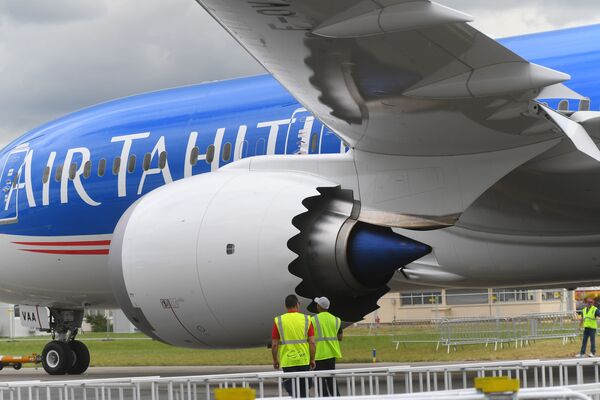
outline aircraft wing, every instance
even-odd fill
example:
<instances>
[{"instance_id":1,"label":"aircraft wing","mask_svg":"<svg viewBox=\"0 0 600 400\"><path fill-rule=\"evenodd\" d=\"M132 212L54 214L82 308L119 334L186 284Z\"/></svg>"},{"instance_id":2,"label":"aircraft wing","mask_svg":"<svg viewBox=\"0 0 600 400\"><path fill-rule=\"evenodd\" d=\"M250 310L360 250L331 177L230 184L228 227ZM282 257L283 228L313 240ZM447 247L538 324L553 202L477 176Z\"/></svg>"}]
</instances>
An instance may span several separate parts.
<instances>
[{"instance_id":1,"label":"aircraft wing","mask_svg":"<svg viewBox=\"0 0 600 400\"><path fill-rule=\"evenodd\" d=\"M571 78L567 75L529 62L467 24L471 16L426 0L196 0L210 13L278 80L308 109L337 133L353 148L376 153L419 156L471 154L512 148L557 138L568 124L557 122L562 116L550 115L534 101L542 91L570 95L569 91L559 83ZM597 156L593 141L590 155Z\"/></svg>"}]
</instances>

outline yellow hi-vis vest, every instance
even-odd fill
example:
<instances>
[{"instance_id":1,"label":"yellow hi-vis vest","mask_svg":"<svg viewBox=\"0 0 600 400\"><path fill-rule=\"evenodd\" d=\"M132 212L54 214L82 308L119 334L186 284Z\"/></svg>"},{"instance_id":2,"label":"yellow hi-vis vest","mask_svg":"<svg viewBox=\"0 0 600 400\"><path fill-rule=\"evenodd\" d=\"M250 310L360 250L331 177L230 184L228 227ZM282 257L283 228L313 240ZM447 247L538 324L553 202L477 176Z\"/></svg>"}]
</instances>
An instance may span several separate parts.
<instances>
[{"instance_id":1,"label":"yellow hi-vis vest","mask_svg":"<svg viewBox=\"0 0 600 400\"><path fill-rule=\"evenodd\" d=\"M596 310L598 309L594 306L589 306L591 307L587 307L582 310L582 314L584 321L584 328L588 328L597 329Z\"/></svg>"},{"instance_id":2,"label":"yellow hi-vis vest","mask_svg":"<svg viewBox=\"0 0 600 400\"><path fill-rule=\"evenodd\" d=\"M342 358L339 340L338 340L337 335L341 325L341 320L328 312L321 312L312 317L313 324L315 331L316 353L315 360L321 360L333 358Z\"/></svg>"},{"instance_id":3,"label":"yellow hi-vis vest","mask_svg":"<svg viewBox=\"0 0 600 400\"><path fill-rule=\"evenodd\" d=\"M281 367L305 366L310 364L310 357L308 339L308 333L310 322L309 316L303 314L298 312L291 312L279 316L274 319L280 336L279 349L279 359Z\"/></svg>"}]
</instances>

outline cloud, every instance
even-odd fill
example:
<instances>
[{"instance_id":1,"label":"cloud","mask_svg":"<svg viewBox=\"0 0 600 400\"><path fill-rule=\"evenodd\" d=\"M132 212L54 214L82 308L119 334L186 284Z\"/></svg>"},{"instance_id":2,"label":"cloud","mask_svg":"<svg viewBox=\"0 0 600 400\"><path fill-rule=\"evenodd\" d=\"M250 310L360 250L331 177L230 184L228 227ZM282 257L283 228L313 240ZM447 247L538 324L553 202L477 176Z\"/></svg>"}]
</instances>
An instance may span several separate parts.
<instances>
[{"instance_id":1,"label":"cloud","mask_svg":"<svg viewBox=\"0 0 600 400\"><path fill-rule=\"evenodd\" d=\"M195 83L263 72L262 68L199 6L193 0L155 0L137 1L99 0L84 2L72 0L80 4L100 4L100 8L93 6L86 11L78 6L71 14L72 18L60 22L51 14L24 11L26 6L16 6L10 2L4 2L1 7L11 7L10 17L4 16L0 25L0 142L4 142L49 120L81 108L112 99L139 93Z\"/></svg>"},{"instance_id":2,"label":"cloud","mask_svg":"<svg viewBox=\"0 0 600 400\"><path fill-rule=\"evenodd\" d=\"M41 1L34 3L28 1L16 0L0 0L0 14L3 19L11 19L21 23L44 24L61 23L78 20L87 20L99 17L106 12L106 4L100 1L63 0Z\"/></svg>"},{"instance_id":3,"label":"cloud","mask_svg":"<svg viewBox=\"0 0 600 400\"><path fill-rule=\"evenodd\" d=\"M37 1L0 0L0 143L4 143L38 125L75 110L112 99L143 92L213 80L260 73L264 71L194 0L95 0L91 1L73 0ZM498 37L592 23L600 17L600 3L581 0L527 0L484 1L480 0L437 0L444 4L475 15L475 26L491 36Z\"/></svg>"},{"instance_id":4,"label":"cloud","mask_svg":"<svg viewBox=\"0 0 600 400\"><path fill-rule=\"evenodd\" d=\"M436 0L447 6L473 15L475 19L473 25L478 29L492 37L504 37L517 35L598 23L600 18L600 2L589 0L571 0L567 2L563 0L530 0L526 1L518 0L490 1L480 0Z\"/></svg>"}]
</instances>

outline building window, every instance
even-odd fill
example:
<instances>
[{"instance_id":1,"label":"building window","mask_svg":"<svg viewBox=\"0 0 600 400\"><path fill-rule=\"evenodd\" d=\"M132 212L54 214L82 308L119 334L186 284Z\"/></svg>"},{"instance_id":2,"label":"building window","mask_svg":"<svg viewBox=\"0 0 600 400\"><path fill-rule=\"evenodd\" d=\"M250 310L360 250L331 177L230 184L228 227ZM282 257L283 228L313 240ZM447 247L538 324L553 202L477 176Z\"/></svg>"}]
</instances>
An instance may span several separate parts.
<instances>
[{"instance_id":1,"label":"building window","mask_svg":"<svg viewBox=\"0 0 600 400\"><path fill-rule=\"evenodd\" d=\"M159 156L159 165L158 165L161 170L165 168L167 161L167 153L166 151L162 151Z\"/></svg>"},{"instance_id":2,"label":"building window","mask_svg":"<svg viewBox=\"0 0 600 400\"><path fill-rule=\"evenodd\" d=\"M92 163L89 159L84 165L83 177L86 179L90 177L91 175Z\"/></svg>"},{"instance_id":3,"label":"building window","mask_svg":"<svg viewBox=\"0 0 600 400\"><path fill-rule=\"evenodd\" d=\"M442 298L441 291L420 291L418 292L401 292L400 295L401 305L405 306L418 305L423 305L442 304Z\"/></svg>"},{"instance_id":4,"label":"building window","mask_svg":"<svg viewBox=\"0 0 600 400\"><path fill-rule=\"evenodd\" d=\"M209 164L213 163L215 148L213 144L209 145L206 151L206 162Z\"/></svg>"},{"instance_id":5,"label":"building window","mask_svg":"<svg viewBox=\"0 0 600 400\"><path fill-rule=\"evenodd\" d=\"M120 157L116 157L113 162L113 166L112 171L113 175L118 175L121 165L121 161Z\"/></svg>"},{"instance_id":6,"label":"building window","mask_svg":"<svg viewBox=\"0 0 600 400\"><path fill-rule=\"evenodd\" d=\"M488 304L489 300L488 295L488 291L485 289L447 289L445 292L447 305L461 305L484 304Z\"/></svg>"},{"instance_id":7,"label":"building window","mask_svg":"<svg viewBox=\"0 0 600 400\"><path fill-rule=\"evenodd\" d=\"M192 166L194 166L197 164L199 155L199 150L198 146L196 146L192 148L190 155L190 159L189 161Z\"/></svg>"},{"instance_id":8,"label":"building window","mask_svg":"<svg viewBox=\"0 0 600 400\"><path fill-rule=\"evenodd\" d=\"M130 155L128 162L127 169L129 173L133 173L135 169L136 161L136 156L134 155Z\"/></svg>"},{"instance_id":9,"label":"building window","mask_svg":"<svg viewBox=\"0 0 600 400\"><path fill-rule=\"evenodd\" d=\"M106 165L106 160L104 159L100 159L99 161L98 168L98 172L97 172L99 177L103 177L105 175Z\"/></svg>"},{"instance_id":10,"label":"building window","mask_svg":"<svg viewBox=\"0 0 600 400\"><path fill-rule=\"evenodd\" d=\"M562 299L562 292L559 290L554 290L550 291L546 290L542 292L542 300L545 301L558 301Z\"/></svg>"},{"instance_id":11,"label":"building window","mask_svg":"<svg viewBox=\"0 0 600 400\"><path fill-rule=\"evenodd\" d=\"M224 144L222 155L222 159L224 162L228 162L230 160L231 154L231 143L228 142Z\"/></svg>"},{"instance_id":12,"label":"building window","mask_svg":"<svg viewBox=\"0 0 600 400\"><path fill-rule=\"evenodd\" d=\"M62 175L63 166L62 164L58 166L57 167L55 173L55 180L56 182L60 182Z\"/></svg>"},{"instance_id":13,"label":"building window","mask_svg":"<svg viewBox=\"0 0 600 400\"><path fill-rule=\"evenodd\" d=\"M493 293L492 300L495 302L512 302L535 301L535 290L531 290L514 288L509 288L507 289L493 289Z\"/></svg>"}]
</instances>

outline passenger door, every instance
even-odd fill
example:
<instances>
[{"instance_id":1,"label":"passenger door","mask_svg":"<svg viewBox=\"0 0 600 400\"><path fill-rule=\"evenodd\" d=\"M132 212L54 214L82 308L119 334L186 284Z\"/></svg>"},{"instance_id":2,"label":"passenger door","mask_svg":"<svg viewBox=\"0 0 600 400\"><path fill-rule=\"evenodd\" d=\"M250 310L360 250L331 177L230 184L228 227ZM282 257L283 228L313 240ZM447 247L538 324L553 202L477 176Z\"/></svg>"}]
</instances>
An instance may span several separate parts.
<instances>
[{"instance_id":1,"label":"passenger door","mask_svg":"<svg viewBox=\"0 0 600 400\"><path fill-rule=\"evenodd\" d=\"M0 182L2 189L2 206L0 209L0 224L12 223L16 223L18 219L18 198L23 167L25 159L29 150L27 147L18 147L9 153L5 161L0 178Z\"/></svg>"}]
</instances>

